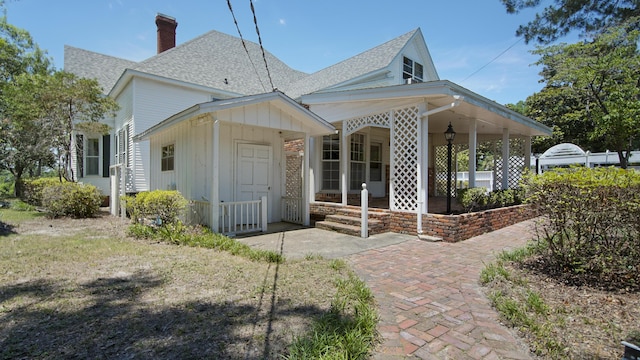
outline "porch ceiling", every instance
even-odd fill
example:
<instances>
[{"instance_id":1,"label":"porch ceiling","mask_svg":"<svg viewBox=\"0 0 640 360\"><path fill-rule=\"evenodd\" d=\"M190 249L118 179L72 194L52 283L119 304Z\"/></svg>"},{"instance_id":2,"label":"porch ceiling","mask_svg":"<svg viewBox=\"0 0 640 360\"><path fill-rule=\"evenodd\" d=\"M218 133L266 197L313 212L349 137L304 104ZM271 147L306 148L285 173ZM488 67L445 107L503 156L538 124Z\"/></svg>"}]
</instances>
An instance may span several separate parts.
<instances>
[{"instance_id":1,"label":"porch ceiling","mask_svg":"<svg viewBox=\"0 0 640 360\"><path fill-rule=\"evenodd\" d=\"M462 99L457 106L429 115L429 133L435 133L444 132L450 121L456 131L460 133L467 133L471 121L475 119L477 124L476 128L479 135L501 135L506 127L511 135L522 135L531 136L551 134L551 129L531 119L521 115L499 104L448 81L435 81L430 82L379 88L307 95L302 97L302 102L310 106L312 111L331 123L335 123L352 118L383 112L392 109L427 103L427 110L431 110L454 103L457 98Z\"/></svg>"}]
</instances>

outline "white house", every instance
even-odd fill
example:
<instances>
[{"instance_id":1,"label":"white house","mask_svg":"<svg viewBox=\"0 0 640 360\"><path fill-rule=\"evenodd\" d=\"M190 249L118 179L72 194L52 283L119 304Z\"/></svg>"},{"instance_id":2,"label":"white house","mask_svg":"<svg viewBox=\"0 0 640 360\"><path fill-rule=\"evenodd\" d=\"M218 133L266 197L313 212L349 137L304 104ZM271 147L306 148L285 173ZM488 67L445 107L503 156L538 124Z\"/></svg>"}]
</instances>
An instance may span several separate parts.
<instances>
[{"instance_id":1,"label":"white house","mask_svg":"<svg viewBox=\"0 0 640 360\"><path fill-rule=\"evenodd\" d=\"M439 78L419 28L320 71L308 74L292 69L266 51L269 75L262 65L262 52L258 44L246 42L247 53L240 38L213 31L175 47L175 19L158 14L158 55L137 63L70 47L65 47L65 70L87 77L97 77L108 96L115 98L122 108L115 118L105 120L113 129L109 136L82 134L76 138L89 150L78 154L79 180L95 184L112 197L112 212L116 212L118 195L156 189L178 189L194 203L194 218L218 231L230 231L223 224L237 223L251 211L266 211L231 208L245 201L259 202L266 196L267 222L286 220L309 224L312 213L326 211L327 200L344 208L357 199L362 183L367 183L372 196L388 211L421 215L429 212L429 198L442 194L448 176L443 170L443 158L446 164L446 143L443 134L449 124L455 129L454 152L469 150L469 186L475 186L476 150L480 145L495 150L494 158L500 163L493 184L506 189L529 166L531 137L551 134L549 128L455 84ZM419 219L415 230L422 231ZM509 159L525 159L516 164Z\"/></svg>"}]
</instances>

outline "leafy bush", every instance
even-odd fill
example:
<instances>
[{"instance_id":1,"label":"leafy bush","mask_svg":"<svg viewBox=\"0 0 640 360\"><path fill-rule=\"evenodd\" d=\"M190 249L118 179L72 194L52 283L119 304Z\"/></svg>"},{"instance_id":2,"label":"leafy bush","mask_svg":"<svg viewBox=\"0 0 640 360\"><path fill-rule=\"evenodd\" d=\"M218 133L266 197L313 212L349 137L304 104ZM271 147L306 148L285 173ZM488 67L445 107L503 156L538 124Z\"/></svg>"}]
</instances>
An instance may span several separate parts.
<instances>
[{"instance_id":1,"label":"leafy bush","mask_svg":"<svg viewBox=\"0 0 640 360\"><path fill-rule=\"evenodd\" d=\"M521 204L523 200L523 193L522 189L512 189L496 190L489 192L484 188L469 188L458 190L457 199L463 208L468 212L476 211Z\"/></svg>"},{"instance_id":2,"label":"leafy bush","mask_svg":"<svg viewBox=\"0 0 640 360\"><path fill-rule=\"evenodd\" d=\"M128 213L130 214L131 218L134 223L141 223L149 219L157 221L158 225L169 224L176 224L179 220L180 215L185 208L188 202L178 191L160 190L155 190L148 192L141 192L134 196L126 196L124 199Z\"/></svg>"},{"instance_id":3,"label":"leafy bush","mask_svg":"<svg viewBox=\"0 0 640 360\"><path fill-rule=\"evenodd\" d=\"M36 206L43 206L42 198L43 194L43 189L47 187L61 184L59 178L48 177L31 180L24 180L23 185L23 191L22 200L27 203Z\"/></svg>"},{"instance_id":4,"label":"leafy bush","mask_svg":"<svg viewBox=\"0 0 640 360\"><path fill-rule=\"evenodd\" d=\"M36 210L35 206L29 204L19 200L16 200L11 203L11 207L13 210L20 211L34 211Z\"/></svg>"},{"instance_id":5,"label":"leafy bush","mask_svg":"<svg viewBox=\"0 0 640 360\"><path fill-rule=\"evenodd\" d=\"M53 217L68 216L78 218L85 218L95 216L99 210L102 200L101 193L94 185L82 184L71 182L58 183L46 186L42 190L41 200L43 207L47 210L48 216Z\"/></svg>"},{"instance_id":6,"label":"leafy bush","mask_svg":"<svg viewBox=\"0 0 640 360\"><path fill-rule=\"evenodd\" d=\"M529 202L542 215L546 218L546 223L538 238L546 244L541 252L545 266L566 281L582 284L586 283L611 289L640 288L640 173L634 171L615 168L569 168L547 172L539 176L529 176L524 179Z\"/></svg>"}]
</instances>

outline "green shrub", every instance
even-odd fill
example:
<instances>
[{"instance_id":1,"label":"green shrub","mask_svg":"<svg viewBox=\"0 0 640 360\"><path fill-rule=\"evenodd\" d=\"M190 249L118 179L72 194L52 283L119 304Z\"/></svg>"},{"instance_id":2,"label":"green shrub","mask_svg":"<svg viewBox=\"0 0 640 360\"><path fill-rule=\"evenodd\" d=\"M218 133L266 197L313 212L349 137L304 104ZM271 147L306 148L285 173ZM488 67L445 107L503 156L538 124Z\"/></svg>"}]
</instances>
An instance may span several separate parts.
<instances>
[{"instance_id":1,"label":"green shrub","mask_svg":"<svg viewBox=\"0 0 640 360\"><path fill-rule=\"evenodd\" d=\"M521 204L523 200L523 190L519 188L517 189L512 189L496 190L489 192L484 188L470 188L458 190L457 199L463 208L468 212L476 211Z\"/></svg>"},{"instance_id":2,"label":"green shrub","mask_svg":"<svg viewBox=\"0 0 640 360\"><path fill-rule=\"evenodd\" d=\"M13 210L20 211L34 211L36 210L35 206L31 205L20 200L16 200L11 203L11 207Z\"/></svg>"},{"instance_id":3,"label":"green shrub","mask_svg":"<svg viewBox=\"0 0 640 360\"><path fill-rule=\"evenodd\" d=\"M102 200L100 191L96 187L92 185L70 182L58 183L46 186L42 190L42 206L47 210L48 216L53 217L68 216L78 218L85 218L94 216L98 213Z\"/></svg>"},{"instance_id":4,"label":"green shrub","mask_svg":"<svg viewBox=\"0 0 640 360\"><path fill-rule=\"evenodd\" d=\"M44 188L51 186L57 185L61 184L59 178L49 177L44 178L40 178L32 180L24 180L23 185L23 191L22 200L27 203L36 206L42 206L43 204L42 200L43 192ZM63 183L67 181L63 181Z\"/></svg>"},{"instance_id":5,"label":"green shrub","mask_svg":"<svg viewBox=\"0 0 640 360\"><path fill-rule=\"evenodd\" d=\"M160 190L155 190L148 192L141 192L134 196L126 196L124 199L128 213L130 214L131 218L134 223L140 223L149 219L157 221L158 225L169 224L174 224L178 221L181 214L185 209L188 202L178 191Z\"/></svg>"},{"instance_id":6,"label":"green shrub","mask_svg":"<svg viewBox=\"0 0 640 360\"><path fill-rule=\"evenodd\" d=\"M640 289L640 172L615 168L570 168L546 172L542 175L525 177L525 184L528 197L527 202L547 220L543 231L538 238L546 244L540 252L547 267L554 270L555 274L565 277L565 281L588 284L613 289Z\"/></svg>"}]
</instances>

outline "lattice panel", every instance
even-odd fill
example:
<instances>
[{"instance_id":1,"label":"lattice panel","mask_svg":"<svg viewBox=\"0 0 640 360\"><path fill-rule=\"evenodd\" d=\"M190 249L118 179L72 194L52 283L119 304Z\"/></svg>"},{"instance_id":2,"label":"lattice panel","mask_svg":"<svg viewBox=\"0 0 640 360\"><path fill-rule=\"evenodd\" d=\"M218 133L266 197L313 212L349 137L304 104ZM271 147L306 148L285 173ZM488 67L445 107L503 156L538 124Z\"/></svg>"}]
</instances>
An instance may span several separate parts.
<instances>
[{"instance_id":1,"label":"lattice panel","mask_svg":"<svg viewBox=\"0 0 640 360\"><path fill-rule=\"evenodd\" d=\"M447 192L446 190L447 186L447 171L448 149L447 145L442 146L435 147L435 196L446 196ZM458 163L458 153L459 153L468 149L468 144L453 144L452 149L452 161L451 182L452 180L451 196L455 198L457 195L456 189L461 187L457 183L457 171L468 171L468 169L459 168Z\"/></svg>"},{"instance_id":2,"label":"lattice panel","mask_svg":"<svg viewBox=\"0 0 640 360\"><path fill-rule=\"evenodd\" d=\"M514 188L518 187L521 179L525 164L524 160L525 148L524 150L525 142L523 138L510 138L510 155L508 164L509 168L509 177L508 184L509 188Z\"/></svg>"},{"instance_id":3,"label":"lattice panel","mask_svg":"<svg viewBox=\"0 0 640 360\"><path fill-rule=\"evenodd\" d=\"M524 157L525 151L525 142L523 138L509 138L509 158L507 161L507 165L509 168L508 188L514 188L518 186L523 173L525 161ZM504 161L503 163L502 148L502 140L498 140L491 142L490 146L492 150L494 161L494 190L502 189L503 174L502 172Z\"/></svg>"},{"instance_id":4,"label":"lattice panel","mask_svg":"<svg viewBox=\"0 0 640 360\"><path fill-rule=\"evenodd\" d=\"M498 190L502 189L502 170L503 166L502 153L502 140L496 140L491 142L491 146L493 155L494 163L493 170L494 168L494 190Z\"/></svg>"},{"instance_id":5,"label":"lattice panel","mask_svg":"<svg viewBox=\"0 0 640 360\"><path fill-rule=\"evenodd\" d=\"M448 152L446 144L445 146L439 146L435 147L435 196L446 196L447 178L447 164Z\"/></svg>"},{"instance_id":6,"label":"lattice panel","mask_svg":"<svg viewBox=\"0 0 640 360\"><path fill-rule=\"evenodd\" d=\"M347 120L344 122L345 130L346 135L352 134L358 130L368 126L374 126L386 128L390 128L390 112L386 112Z\"/></svg>"},{"instance_id":7,"label":"lattice panel","mask_svg":"<svg viewBox=\"0 0 640 360\"><path fill-rule=\"evenodd\" d=\"M407 109L394 110L391 135L392 151L391 185L393 190L392 208L397 210L416 211L418 204L417 176L418 154L418 107L405 108Z\"/></svg>"},{"instance_id":8,"label":"lattice panel","mask_svg":"<svg viewBox=\"0 0 640 360\"><path fill-rule=\"evenodd\" d=\"M286 167L285 190L285 196L290 197L302 197L302 172L303 158L299 153L295 152L286 152Z\"/></svg>"}]
</instances>

